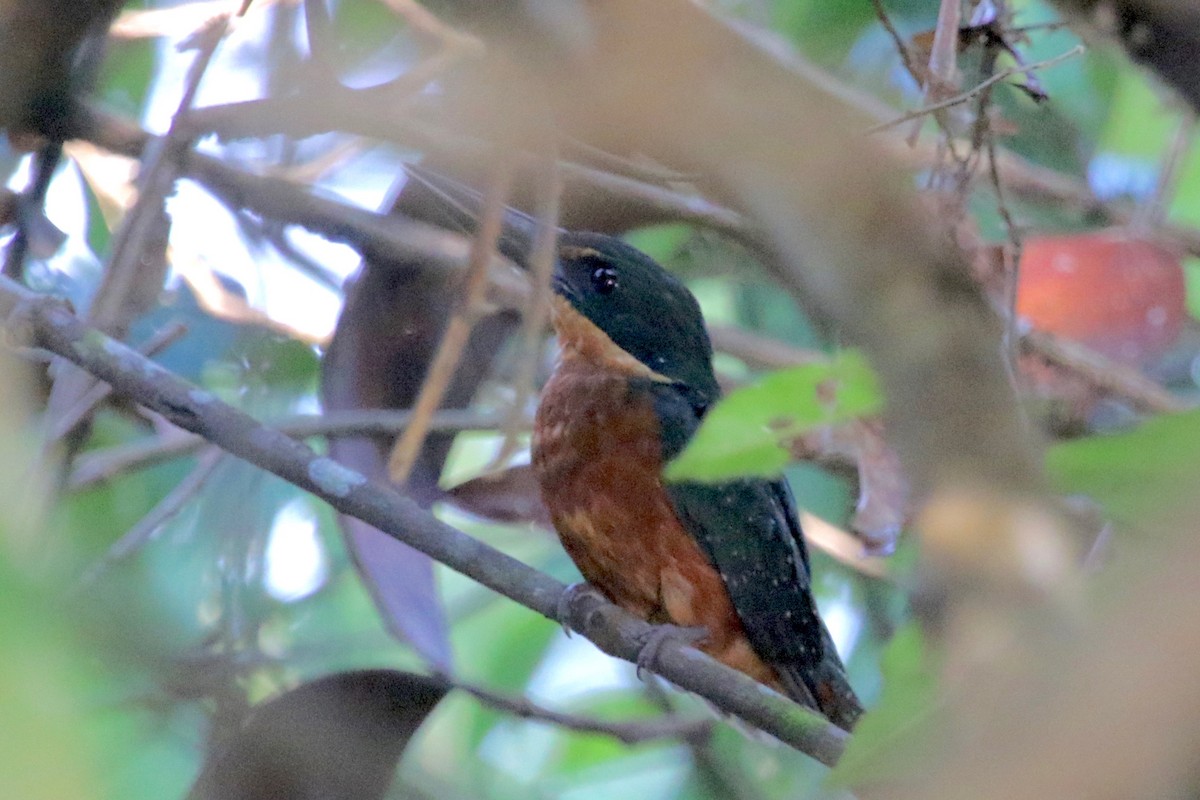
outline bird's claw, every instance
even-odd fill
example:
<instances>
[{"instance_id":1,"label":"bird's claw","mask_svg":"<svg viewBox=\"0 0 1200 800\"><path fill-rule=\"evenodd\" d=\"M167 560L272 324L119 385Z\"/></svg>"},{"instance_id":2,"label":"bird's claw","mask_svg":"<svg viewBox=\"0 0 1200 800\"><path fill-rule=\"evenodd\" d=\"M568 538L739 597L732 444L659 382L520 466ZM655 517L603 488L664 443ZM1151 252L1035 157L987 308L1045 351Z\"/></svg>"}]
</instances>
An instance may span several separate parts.
<instances>
[{"instance_id":1,"label":"bird's claw","mask_svg":"<svg viewBox=\"0 0 1200 800\"><path fill-rule=\"evenodd\" d=\"M572 631L570 625L571 607L577 600L584 596L591 596L608 602L599 591L589 584L582 582L578 582L569 585L563 592L556 603L555 614L556 621L561 625L565 634L570 637Z\"/></svg>"},{"instance_id":2,"label":"bird's claw","mask_svg":"<svg viewBox=\"0 0 1200 800\"><path fill-rule=\"evenodd\" d=\"M654 667L663 646L669 642L674 641L682 645L692 646L703 640L708 634L708 630L702 626L687 627L670 624L664 624L651 627L642 638L641 646L635 662L637 676L642 679L644 670L654 671Z\"/></svg>"}]
</instances>

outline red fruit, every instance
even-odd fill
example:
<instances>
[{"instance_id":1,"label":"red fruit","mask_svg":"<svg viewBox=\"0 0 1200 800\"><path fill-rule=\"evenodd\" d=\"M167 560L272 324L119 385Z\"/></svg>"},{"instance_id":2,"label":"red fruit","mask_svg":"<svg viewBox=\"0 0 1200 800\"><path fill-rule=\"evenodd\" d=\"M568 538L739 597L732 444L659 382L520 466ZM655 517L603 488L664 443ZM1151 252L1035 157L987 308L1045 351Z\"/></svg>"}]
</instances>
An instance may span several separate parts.
<instances>
[{"instance_id":1,"label":"red fruit","mask_svg":"<svg viewBox=\"0 0 1200 800\"><path fill-rule=\"evenodd\" d=\"M1163 354L1177 339L1187 318L1185 280L1179 254L1150 240L1117 228L1082 234L1029 238L1024 243L1018 287L1017 314L1034 327L1084 344L1109 357L1131 365L1145 365Z\"/></svg>"}]
</instances>

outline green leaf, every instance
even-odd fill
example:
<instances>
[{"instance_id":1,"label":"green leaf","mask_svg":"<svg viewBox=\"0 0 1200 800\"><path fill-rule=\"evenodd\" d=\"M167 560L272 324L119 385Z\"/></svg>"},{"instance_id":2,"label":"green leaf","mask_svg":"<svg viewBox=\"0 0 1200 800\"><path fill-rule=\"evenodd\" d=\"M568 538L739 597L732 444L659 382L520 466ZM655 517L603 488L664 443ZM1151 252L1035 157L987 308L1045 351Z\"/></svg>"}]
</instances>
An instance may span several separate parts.
<instances>
[{"instance_id":1,"label":"green leaf","mask_svg":"<svg viewBox=\"0 0 1200 800\"><path fill-rule=\"evenodd\" d=\"M859 721L843 755L827 778L828 786L848 787L900 777L928 762L923 751L931 743L929 722L936 707L937 684L924 637L918 625L911 623L898 631L886 648L881 659L883 689L879 702Z\"/></svg>"},{"instance_id":2,"label":"green leaf","mask_svg":"<svg viewBox=\"0 0 1200 800\"><path fill-rule=\"evenodd\" d=\"M1104 126L1100 141L1100 148L1126 155L1158 159L1177 122L1174 113L1164 105L1160 90L1152 84L1142 70L1126 69L1118 73L1109 109L1109 116Z\"/></svg>"},{"instance_id":3,"label":"green leaf","mask_svg":"<svg viewBox=\"0 0 1200 800\"><path fill-rule=\"evenodd\" d=\"M876 20L874 9L869 3L832 3L821 0L775 0L772 11L774 27L791 38L804 51L805 55L827 65L842 60L862 31Z\"/></svg>"},{"instance_id":4,"label":"green leaf","mask_svg":"<svg viewBox=\"0 0 1200 800\"><path fill-rule=\"evenodd\" d=\"M1186 284L1186 299L1188 311L1194 319L1200 319L1200 259L1193 257L1187 257L1184 261Z\"/></svg>"},{"instance_id":5,"label":"green leaf","mask_svg":"<svg viewBox=\"0 0 1200 800\"><path fill-rule=\"evenodd\" d=\"M1200 482L1200 459L1195 458L1200 449L1200 410L1154 418L1133 430L1117 434L1093 437L1060 444L1048 450L1046 467L1058 490L1064 493L1088 495L1101 504L1107 516L1125 527L1145 526L1151 519L1161 520L1181 503L1193 502L1195 488Z\"/></svg>"},{"instance_id":6,"label":"green leaf","mask_svg":"<svg viewBox=\"0 0 1200 800\"><path fill-rule=\"evenodd\" d=\"M642 227L623 236L628 243L650 256L660 263L667 263L674 259L694 233L694 229L689 225L678 223L672 223Z\"/></svg>"},{"instance_id":7,"label":"green leaf","mask_svg":"<svg viewBox=\"0 0 1200 800\"><path fill-rule=\"evenodd\" d=\"M827 363L809 364L772 373L754 384L735 391L713 408L683 452L667 466L664 475L670 481L689 480L715 482L742 476L770 476L779 474L790 458L785 444L797 436L820 426L840 423L878 412L882 406L882 396L875 376L863 356L856 351L846 350L838 353Z\"/></svg>"},{"instance_id":8,"label":"green leaf","mask_svg":"<svg viewBox=\"0 0 1200 800\"><path fill-rule=\"evenodd\" d=\"M147 101L158 67L158 44L151 39L111 41L97 81L97 92L106 106L126 116L140 118Z\"/></svg>"}]
</instances>

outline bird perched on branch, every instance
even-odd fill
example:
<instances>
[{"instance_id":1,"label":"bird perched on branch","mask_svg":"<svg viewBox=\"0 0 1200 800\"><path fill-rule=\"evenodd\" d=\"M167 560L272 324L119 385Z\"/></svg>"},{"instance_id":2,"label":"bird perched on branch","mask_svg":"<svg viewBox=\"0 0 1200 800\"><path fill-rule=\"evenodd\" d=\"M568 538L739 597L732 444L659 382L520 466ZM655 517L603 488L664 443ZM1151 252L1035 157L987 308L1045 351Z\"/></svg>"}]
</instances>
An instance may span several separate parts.
<instances>
[{"instance_id":1,"label":"bird perched on branch","mask_svg":"<svg viewBox=\"0 0 1200 800\"><path fill-rule=\"evenodd\" d=\"M792 495L784 480L745 479L713 484L663 482L662 466L683 449L720 393L712 368L712 349L698 304L686 287L642 252L601 233L562 233L554 281L553 322L561 350L560 360L542 395L534 429L533 463L545 502L562 542L586 579L616 604L648 621L697 630L696 646L718 660L818 710L843 728L850 729L862 711L812 597L809 561Z\"/></svg>"}]
</instances>

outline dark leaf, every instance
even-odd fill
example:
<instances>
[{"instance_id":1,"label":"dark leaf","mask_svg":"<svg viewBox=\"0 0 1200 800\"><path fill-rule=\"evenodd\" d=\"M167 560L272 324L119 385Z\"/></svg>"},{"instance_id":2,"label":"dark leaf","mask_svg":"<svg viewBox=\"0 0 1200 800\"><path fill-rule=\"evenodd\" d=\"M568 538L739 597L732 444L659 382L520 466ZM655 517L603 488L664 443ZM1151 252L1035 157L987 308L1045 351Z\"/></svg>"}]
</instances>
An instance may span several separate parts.
<instances>
[{"instance_id":1,"label":"dark leaf","mask_svg":"<svg viewBox=\"0 0 1200 800\"><path fill-rule=\"evenodd\" d=\"M850 527L857 534L870 555L891 554L901 532L909 517L908 488L898 457L884 439L881 421L862 418L843 425L821 428L797 440L792 449L793 456L838 465L849 463L856 469L858 484L858 499Z\"/></svg>"},{"instance_id":2,"label":"dark leaf","mask_svg":"<svg viewBox=\"0 0 1200 800\"><path fill-rule=\"evenodd\" d=\"M237 731L215 746L189 796L194 800L373 800L383 798L392 781L398 760L415 732L448 690L443 681L393 670L366 670L333 674L302 685L254 708Z\"/></svg>"},{"instance_id":3,"label":"dark leaf","mask_svg":"<svg viewBox=\"0 0 1200 800\"><path fill-rule=\"evenodd\" d=\"M509 523L531 523L550 529L551 523L547 510L542 501L539 485L530 464L523 464L508 468L496 474L480 476L455 486L448 491L451 500L459 507L471 513L490 520Z\"/></svg>"},{"instance_id":4,"label":"dark leaf","mask_svg":"<svg viewBox=\"0 0 1200 800\"><path fill-rule=\"evenodd\" d=\"M375 258L365 261L361 273L348 290L346 303L322 365L322 398L326 410L406 409L414 403L451 313L455 292L454 276L433 272L420 264ZM341 518L348 549L363 580L393 634L409 642L432 664L448 669L451 659L446 621L429 558L362 523ZM445 408L466 408L515 322L511 316L494 316L478 322L442 403ZM449 433L433 433L427 438L405 488L420 503L428 507L443 494L437 483L454 437ZM386 460L395 437L352 437L331 440L331 451L336 459L375 479L386 480ZM415 218L440 218L437 196L401 194L396 209Z\"/></svg>"}]
</instances>

